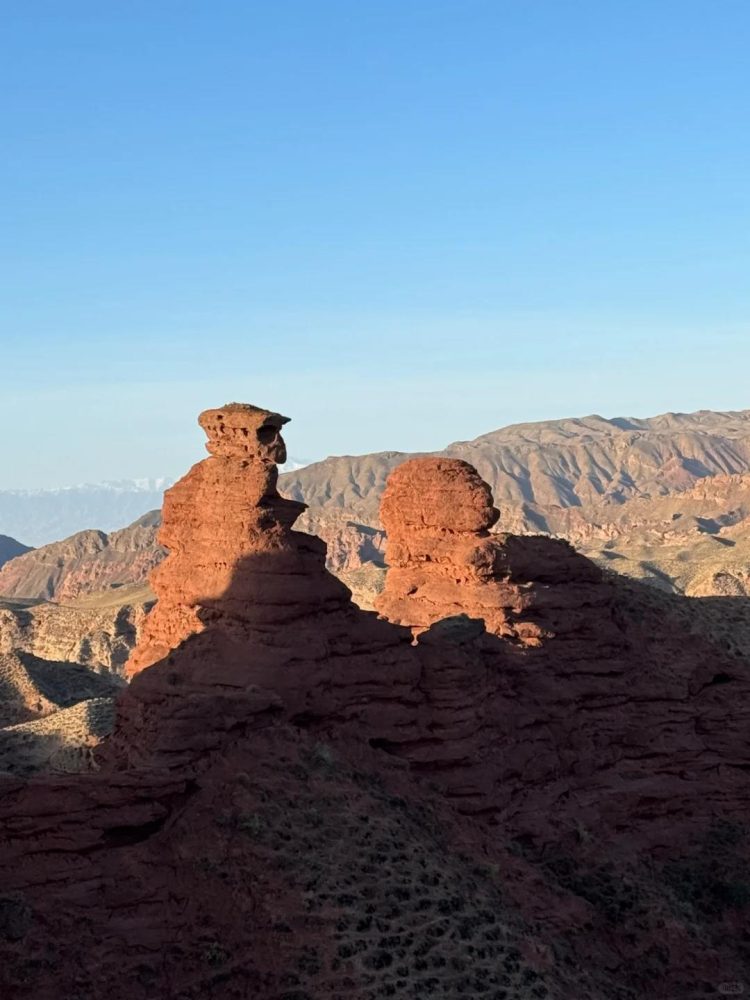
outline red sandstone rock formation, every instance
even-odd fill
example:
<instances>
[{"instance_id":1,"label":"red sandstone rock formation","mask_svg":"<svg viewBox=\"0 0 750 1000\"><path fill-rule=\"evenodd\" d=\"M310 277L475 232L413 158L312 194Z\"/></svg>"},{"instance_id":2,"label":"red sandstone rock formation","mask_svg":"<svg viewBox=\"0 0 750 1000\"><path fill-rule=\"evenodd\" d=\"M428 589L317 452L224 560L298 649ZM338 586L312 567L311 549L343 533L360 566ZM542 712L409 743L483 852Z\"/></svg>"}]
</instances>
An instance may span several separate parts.
<instances>
[{"instance_id":1,"label":"red sandstone rock formation","mask_svg":"<svg viewBox=\"0 0 750 1000\"><path fill-rule=\"evenodd\" d=\"M278 495L276 462L284 462L285 447L279 431L286 417L250 406L235 404L203 413L199 419L208 436L209 456L166 493L160 539L170 554L150 577L158 601L125 670L134 680L120 707L121 726L112 743L127 759L150 752L169 762L195 750L196 730L202 730L198 746L218 745L232 727L242 725L259 711L284 706L287 715L318 719L335 714L343 719L378 714L386 736L394 736L405 721L416 717L418 663L410 648L410 633L355 608L346 587L325 569L326 547L318 538L291 529L305 505ZM156 662L159 669L143 670Z\"/></svg>"},{"instance_id":2,"label":"red sandstone rock formation","mask_svg":"<svg viewBox=\"0 0 750 1000\"><path fill-rule=\"evenodd\" d=\"M440 772L447 791L468 811L491 810L498 819L540 842L552 840L552 830L574 826L625 831L629 845L677 841L709 826L728 800L750 802L750 783L735 770L727 774L721 791L706 776L726 753L737 762L745 757L743 731L750 721L750 678L745 664L729 663L716 648L696 637L687 649L678 621L665 617L656 595L645 592L645 604L617 603L624 591L566 543L543 536L489 535L496 518L489 490L472 467L459 460L427 458L406 462L390 473L381 514L388 535L386 588L376 604L380 613L417 633L424 694L436 712L435 692L441 691L440 704L452 706L454 722L470 703L470 750L452 730L440 752L433 745L427 753L452 755L453 765ZM449 625L459 610L484 621L501 642ZM423 767L424 738L408 736L388 749ZM676 828L666 833L662 816L674 806L682 817ZM463 642L463 652L446 671L447 647ZM734 698L728 698L724 683L736 685Z\"/></svg>"},{"instance_id":3,"label":"red sandstone rock formation","mask_svg":"<svg viewBox=\"0 0 750 1000\"><path fill-rule=\"evenodd\" d=\"M750 716L748 668L696 637L688 644L659 607L620 600L620 592L566 546L547 539L490 538L494 509L488 488L465 463L405 466L388 490L395 575L381 607L419 632L359 611L325 568L325 546L291 527L303 505L277 496L275 464L284 454L279 415L235 404L202 415L211 454L169 492L162 539L171 552L153 579L160 598L135 657L133 682L119 702L117 727L96 774L27 783L0 779L0 984L12 1000L77 995L83 1000L230 997L370 1000L374 997L557 997L569 1000L683 995L690 984L740 980L743 876L750 854L743 818L750 803L746 738ZM456 610L482 616L497 634Z\"/></svg>"},{"instance_id":4,"label":"red sandstone rock formation","mask_svg":"<svg viewBox=\"0 0 750 1000\"><path fill-rule=\"evenodd\" d=\"M344 587L325 570L325 546L290 527L303 506L276 494L274 458L283 457L279 416L250 407L228 407L202 415L212 456L195 467L166 497L162 541L171 551L152 581L160 599L135 653L134 671L165 657L149 670L140 670L120 704L120 724L109 749L120 761L178 766L208 748L218 748L264 711L328 734L350 729L436 779L463 812L490 814L540 844L579 821L599 825L603 840L625 827L639 787L622 779L634 770L626 746L650 754L649 783L665 803L676 791L671 759L680 754L687 779L679 794L696 830L706 826L723 793L703 787L701 775L731 744L739 757L750 707L739 704L718 724L715 705L725 697L711 680L726 673L713 650L697 641L686 651L678 635L642 635L636 623L624 628L613 587L594 566L564 543L542 537L489 536L496 515L489 490L469 465L451 460L418 460L402 465L391 477L382 513L390 535L389 558L397 559L379 609L396 619L396 625L354 608ZM657 817L644 815L628 834L653 844L664 834ZM461 611L488 623L492 635L470 621L443 622ZM596 773L607 774L603 787L591 792ZM607 794L607 820L597 815ZM419 633L416 647L409 645L411 628ZM701 718L697 732L687 720Z\"/></svg>"},{"instance_id":5,"label":"red sandstone rock formation","mask_svg":"<svg viewBox=\"0 0 750 1000\"><path fill-rule=\"evenodd\" d=\"M278 414L243 404L233 404L200 414L199 422L208 436L207 448L211 457L199 463L166 493L159 539L170 554L149 577L158 603L146 626L142 640L132 654L128 666L129 676L163 658L189 636L199 633L210 623L214 629L232 625L260 629L289 620L302 613L329 610L349 601L346 589L324 570L325 548L316 538L290 533L290 527L306 506L280 497L277 491L277 464L286 460L286 449L279 430L288 419Z\"/></svg>"},{"instance_id":6,"label":"red sandstone rock formation","mask_svg":"<svg viewBox=\"0 0 750 1000\"><path fill-rule=\"evenodd\" d=\"M571 631L578 610L608 604L612 598L599 570L564 542L544 537L489 535L498 518L489 488L473 467L460 459L426 458L407 461L390 473L380 513L388 537L386 587L374 604L383 616L418 631L438 620L461 613L483 620L489 632L537 646L543 638Z\"/></svg>"}]
</instances>

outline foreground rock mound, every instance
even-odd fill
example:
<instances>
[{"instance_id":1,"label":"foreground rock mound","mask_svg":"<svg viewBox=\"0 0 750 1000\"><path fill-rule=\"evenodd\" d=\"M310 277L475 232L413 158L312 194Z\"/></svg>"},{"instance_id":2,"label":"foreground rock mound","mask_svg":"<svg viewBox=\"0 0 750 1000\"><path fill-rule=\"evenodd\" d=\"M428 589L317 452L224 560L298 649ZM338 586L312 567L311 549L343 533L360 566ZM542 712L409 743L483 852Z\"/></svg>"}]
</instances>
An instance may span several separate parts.
<instances>
[{"instance_id":1,"label":"foreground rock mound","mask_svg":"<svg viewBox=\"0 0 750 1000\"><path fill-rule=\"evenodd\" d=\"M489 489L465 461L414 462L395 472L384 505L393 569L379 608L396 622L357 609L344 586L326 571L324 543L292 528L305 505L278 496L276 464L285 457L279 413L235 403L200 415L210 454L167 494L160 538L170 553L151 578L159 599L132 658L130 688L119 697L114 733L95 756L99 772L0 784L0 987L19 1000L236 997L258 1000L378 1000L382 997L597 1000L655 1000L742 979L750 939L747 811L750 806L750 682L746 663L725 655L702 635L684 635L664 607L633 601L563 543L488 534L497 517Z\"/></svg>"},{"instance_id":2,"label":"foreground rock mound","mask_svg":"<svg viewBox=\"0 0 750 1000\"><path fill-rule=\"evenodd\" d=\"M0 727L34 721L75 705L79 702L98 697L111 697L120 690L120 685L114 680L98 675L78 664L45 660L27 653L0 653Z\"/></svg>"},{"instance_id":3,"label":"foreground rock mound","mask_svg":"<svg viewBox=\"0 0 750 1000\"><path fill-rule=\"evenodd\" d=\"M26 776L43 769L77 771L90 766L93 748L111 731L114 720L114 698L121 688L116 679L99 675L78 664L46 660L25 652L0 652L0 772Z\"/></svg>"},{"instance_id":4,"label":"foreground rock mound","mask_svg":"<svg viewBox=\"0 0 750 1000\"><path fill-rule=\"evenodd\" d=\"M40 772L62 772L79 773L98 768L94 751L104 738L111 734L115 718L114 689L110 688L103 697L87 698L40 718L0 729L0 770L12 775L27 776Z\"/></svg>"},{"instance_id":5,"label":"foreground rock mound","mask_svg":"<svg viewBox=\"0 0 750 1000\"><path fill-rule=\"evenodd\" d=\"M111 731L114 715L113 698L122 686L119 676L134 644L148 607L143 604L107 606L107 596L88 607L0 600L0 770L25 775L45 768L76 770L89 765L93 747Z\"/></svg>"}]
</instances>

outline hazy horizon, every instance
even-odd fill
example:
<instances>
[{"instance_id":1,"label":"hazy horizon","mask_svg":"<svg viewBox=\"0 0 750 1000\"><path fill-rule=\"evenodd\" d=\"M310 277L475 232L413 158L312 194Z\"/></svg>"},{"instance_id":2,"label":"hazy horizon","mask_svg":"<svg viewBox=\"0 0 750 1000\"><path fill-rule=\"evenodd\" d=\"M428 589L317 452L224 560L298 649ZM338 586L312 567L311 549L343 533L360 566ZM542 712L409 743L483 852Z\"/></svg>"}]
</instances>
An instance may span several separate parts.
<instances>
[{"instance_id":1,"label":"hazy horizon","mask_svg":"<svg viewBox=\"0 0 750 1000\"><path fill-rule=\"evenodd\" d=\"M0 493L24 493L51 492L91 488L122 487L131 487L149 492L166 488L175 482L196 462L206 457L201 444L197 439L193 444L193 454L184 468L167 473L144 476L115 477L106 479L90 479L73 482L63 482L42 486L17 485L13 486L0 485ZM527 421L522 420L487 428L470 438L454 438L428 448L412 449L398 447L374 449L374 452L438 452L456 443L473 440L491 432L534 423L560 422L598 418L611 422L620 419L643 420L667 415L686 416L701 412L715 413L750 412L750 407L727 408L723 410L716 408L697 407L693 410L673 410L656 413L621 413L617 414L585 413ZM289 454L287 461L279 470L283 472L305 467L331 458L364 456L373 452L357 451L353 452L329 452L312 457ZM200 429L195 437L200 437Z\"/></svg>"},{"instance_id":2,"label":"hazy horizon","mask_svg":"<svg viewBox=\"0 0 750 1000\"><path fill-rule=\"evenodd\" d=\"M0 112L5 154L0 164L3 442L0 489L50 487L125 478L177 476L204 454L196 413L236 398L287 413L289 453L307 459L384 450L429 451L513 423L599 413L607 417L746 408L750 339L750 195L747 122L749 6L736 2L602 3L383 2L258 5L229 2L218 7L137 0L123 8L76 0L69 4L6 4Z\"/></svg>"}]
</instances>

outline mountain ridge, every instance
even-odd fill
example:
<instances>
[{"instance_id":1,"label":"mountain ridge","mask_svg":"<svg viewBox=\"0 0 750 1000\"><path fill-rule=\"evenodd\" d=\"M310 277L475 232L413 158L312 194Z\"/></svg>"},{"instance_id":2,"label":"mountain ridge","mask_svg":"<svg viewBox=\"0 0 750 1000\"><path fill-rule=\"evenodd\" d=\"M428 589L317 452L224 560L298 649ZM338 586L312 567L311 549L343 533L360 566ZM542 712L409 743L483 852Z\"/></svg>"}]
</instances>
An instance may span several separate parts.
<instances>
[{"instance_id":1,"label":"mountain ridge","mask_svg":"<svg viewBox=\"0 0 750 1000\"><path fill-rule=\"evenodd\" d=\"M648 418L604 418L592 416L509 425L467 441L456 441L441 450L418 455L448 455L469 461L492 488L497 506L529 504L528 527L549 530L545 523L545 508L579 506L602 499L614 503L631 496L684 490L704 476L750 472L750 410L730 411L701 410L691 414L667 413ZM344 507L363 522L379 528L378 501L390 469L416 454L387 450L369 455L333 457L279 477L286 494L313 507Z\"/></svg>"},{"instance_id":2,"label":"mountain ridge","mask_svg":"<svg viewBox=\"0 0 750 1000\"><path fill-rule=\"evenodd\" d=\"M564 537L599 563L663 586L665 570L679 592L711 595L714 584L744 593L750 572L741 562L746 551L741 523L725 538L731 524L750 518L750 410L726 411L699 410L694 413L667 413L648 418L592 416L510 425L431 454L467 460L489 484L500 512L499 529L516 533L546 533ZM416 456L404 451L386 451L358 456L334 456L279 476L279 488L287 497L309 505L297 527L324 538L329 548L329 568L338 573L383 566L383 541L378 508L387 477L396 466ZM150 567L146 549L156 553L155 533L159 511L153 511L113 535L80 533L12 561L0 570L0 595L63 600L99 589L141 583ZM150 540L142 534L131 555L113 556L122 547L113 536L141 528L151 531ZM703 569L685 572L693 549L709 561ZM715 522L713 534L725 546L702 543L709 530L699 519ZM378 574L368 574L367 587L372 592ZM356 576L345 582L358 587Z\"/></svg>"},{"instance_id":3,"label":"mountain ridge","mask_svg":"<svg viewBox=\"0 0 750 1000\"><path fill-rule=\"evenodd\" d=\"M14 538L6 535L0 535L0 568L12 559L25 553L31 551L31 547L25 545Z\"/></svg>"}]
</instances>

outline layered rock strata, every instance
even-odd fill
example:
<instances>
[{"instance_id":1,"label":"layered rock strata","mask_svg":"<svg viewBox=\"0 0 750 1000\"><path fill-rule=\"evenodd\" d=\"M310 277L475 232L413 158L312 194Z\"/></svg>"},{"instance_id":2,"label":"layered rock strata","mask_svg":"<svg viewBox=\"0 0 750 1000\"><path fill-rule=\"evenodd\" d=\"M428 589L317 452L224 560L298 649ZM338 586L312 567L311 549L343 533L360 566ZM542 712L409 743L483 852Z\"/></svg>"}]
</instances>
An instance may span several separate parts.
<instances>
[{"instance_id":1,"label":"layered rock strata","mask_svg":"<svg viewBox=\"0 0 750 1000\"><path fill-rule=\"evenodd\" d=\"M286 450L279 430L287 418L252 406L233 404L200 415L210 455L166 493L160 539L170 553L150 578L158 600L126 668L133 681L120 706L123 732L135 726L139 737L114 740L129 757L150 748L170 759L190 751L196 729L202 729L201 740L220 742L227 730L266 710L285 711L288 716L317 720L339 714L346 718L378 714L389 733L415 716L419 665L410 648L411 634L353 606L348 589L325 568L326 547L318 538L291 529L305 504L278 496L276 463L285 461Z\"/></svg>"},{"instance_id":2,"label":"layered rock strata","mask_svg":"<svg viewBox=\"0 0 750 1000\"><path fill-rule=\"evenodd\" d=\"M280 1000L458 997L647 1000L686 993L691 984L740 981L749 930L743 895L750 850L744 819L750 804L747 749L750 691L747 667L696 635L689 643L659 607L632 600L566 547L546 539L490 538L495 511L489 489L466 463L406 467L391 486L395 574L381 605L398 623L356 609L343 585L325 571L325 545L292 529L303 505L277 495L275 463L283 459L282 416L236 403L201 415L210 453L166 497L162 539L170 554L152 578L159 600L134 654L131 687L119 697L115 732L95 761L99 773L0 785L0 988L22 1000L77 994L82 1000L228 997Z\"/></svg>"},{"instance_id":3,"label":"layered rock strata","mask_svg":"<svg viewBox=\"0 0 750 1000\"><path fill-rule=\"evenodd\" d=\"M166 560L151 574L151 584L159 602L145 626L143 638L131 656L127 670L131 676L166 655L186 638L208 628L225 632L240 628L260 633L312 614L328 614L349 606L349 591L325 570L325 547L317 538L290 531L293 524L306 505L279 497L277 464L285 461L286 449L279 431L288 418L251 406L232 404L221 409L205 411L199 421L208 436L207 448L211 457L198 464L165 495L160 542L169 551Z\"/></svg>"},{"instance_id":4,"label":"layered rock strata","mask_svg":"<svg viewBox=\"0 0 750 1000\"><path fill-rule=\"evenodd\" d=\"M386 557L388 566L385 589L374 605L387 619L411 627L416 632L445 617L463 613L483 620L489 632L530 645L539 645L543 639L585 628L581 613L584 608L590 625L608 626L593 610L611 605L611 595L599 569L564 542L541 536L517 536L490 533L499 518L489 487L466 461L447 458L422 458L403 463L389 475L380 514L388 537Z\"/></svg>"},{"instance_id":5,"label":"layered rock strata","mask_svg":"<svg viewBox=\"0 0 750 1000\"><path fill-rule=\"evenodd\" d=\"M116 599L118 589L141 583L163 557L164 551L155 542L156 526L159 520L158 512L149 512L127 527L109 534L96 530L79 532L61 541L42 546L11 559L0 568L0 596L5 598L36 599L68 603L86 594L99 593L110 590Z\"/></svg>"},{"instance_id":6,"label":"layered rock strata","mask_svg":"<svg viewBox=\"0 0 750 1000\"><path fill-rule=\"evenodd\" d=\"M134 681L120 701L118 729L108 751L122 762L178 766L261 721L288 719L322 734L353 731L436 780L463 812L489 815L541 843L579 821L602 827L601 808L606 798L606 837L626 828L643 790L625 775L642 773L659 802L679 796L696 829L705 824L725 793L705 786L705 776L728 750L740 761L750 706L728 698L717 676L747 687L746 671L718 662L715 650L697 640L686 651L678 635L642 633L639 622L626 621L612 586L591 563L563 543L543 537L491 536L496 514L488 487L467 463L440 458L407 462L392 473L383 508L393 566L378 608L396 623L357 610L343 585L325 570L325 545L291 527L304 506L277 495L275 463L285 458L279 414L235 404L201 415L210 454L166 495L161 541L170 553L151 578L159 599L128 667ZM656 842L663 834L658 810L630 828L631 841ZM729 772L730 797L750 795L750 785L740 772ZM674 779L674 755L681 759L684 781ZM726 703L727 713L719 724L716 706Z\"/></svg>"},{"instance_id":7,"label":"layered rock strata","mask_svg":"<svg viewBox=\"0 0 750 1000\"><path fill-rule=\"evenodd\" d=\"M100 608L92 607L67 606L47 603L23 607L20 603L0 601L0 653L25 652L47 660L80 664L98 672L120 674L135 644L151 603L126 604Z\"/></svg>"}]
</instances>

